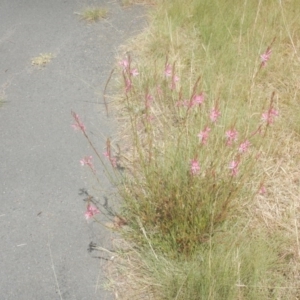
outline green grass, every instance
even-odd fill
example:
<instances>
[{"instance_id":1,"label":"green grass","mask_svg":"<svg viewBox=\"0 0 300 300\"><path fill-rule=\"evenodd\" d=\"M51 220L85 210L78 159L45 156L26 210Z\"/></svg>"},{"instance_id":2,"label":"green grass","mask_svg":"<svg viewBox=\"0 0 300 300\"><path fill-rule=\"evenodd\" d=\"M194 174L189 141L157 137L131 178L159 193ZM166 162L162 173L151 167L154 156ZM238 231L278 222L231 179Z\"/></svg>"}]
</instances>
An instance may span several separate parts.
<instances>
[{"instance_id":1,"label":"green grass","mask_svg":"<svg viewBox=\"0 0 300 300\"><path fill-rule=\"evenodd\" d=\"M82 19L88 22L95 22L101 19L103 19L107 18L108 14L108 9L101 7L89 7L85 9L84 9L81 14L80 13Z\"/></svg>"},{"instance_id":2,"label":"green grass","mask_svg":"<svg viewBox=\"0 0 300 300\"><path fill-rule=\"evenodd\" d=\"M170 259L150 247L139 248L135 246L131 248L117 247L118 253L115 257L115 264L109 268L109 278L114 278L112 284L121 299L152 299L177 300L220 299L293 299L298 293L299 285L295 282L288 282L287 277L290 272L293 257L281 255L284 251L285 238L277 234L269 236L263 231L254 231L246 225L238 224L224 231L215 233L208 243L203 243L196 253L188 260L182 257L177 259Z\"/></svg>"},{"instance_id":3,"label":"green grass","mask_svg":"<svg viewBox=\"0 0 300 300\"><path fill-rule=\"evenodd\" d=\"M275 254L273 247L278 247L278 243L274 242L267 244L264 236L239 235L235 236L228 236L228 233L223 233L221 237L212 239L211 243L202 247L193 259L186 261L179 261L175 266L174 261L170 263L153 262L151 271L157 276L157 282L163 282L165 286L162 289L163 299L178 299L182 300L187 299L193 300L202 299L276 299L283 292L273 287L281 286L283 282L283 276L276 276L281 267ZM247 239L247 243L243 242L242 238Z\"/></svg>"},{"instance_id":4,"label":"green grass","mask_svg":"<svg viewBox=\"0 0 300 300\"><path fill-rule=\"evenodd\" d=\"M155 5L155 0L152 1L148 0L122 0L121 2L123 6L130 6L136 4L152 5Z\"/></svg>"},{"instance_id":5,"label":"green grass","mask_svg":"<svg viewBox=\"0 0 300 300\"><path fill-rule=\"evenodd\" d=\"M128 284L127 290L137 282L140 289L147 288L153 299L294 299L298 298L299 245L298 232L299 168L299 94L299 42L300 24L298 20L300 8L296 0L283 1L220 1L185 1L159 1L150 13L149 27L125 48L132 55L124 57L118 80L123 92L118 98L117 110L124 123L119 163L126 171L120 174L120 193L124 200L122 215L127 221L130 230L123 231L124 237L136 246L125 262L135 271ZM279 114L270 125L262 120L262 114L277 110ZM235 129L239 134L231 146L226 143L226 131ZM197 135L207 127L211 128L207 142L202 144ZM209 119L212 108L220 109L221 115L215 124ZM265 66L261 63L260 56L269 48L273 51ZM246 139L251 145L248 152L242 154L237 149ZM201 105L191 105L195 96L203 94L205 98ZM229 168L231 161L238 162L238 172L235 176ZM192 160L200 164L200 169L193 174L190 169ZM267 194L260 193L261 187L266 187ZM135 298L130 293L122 299ZM167 68L170 76L164 75Z\"/></svg>"}]
</instances>

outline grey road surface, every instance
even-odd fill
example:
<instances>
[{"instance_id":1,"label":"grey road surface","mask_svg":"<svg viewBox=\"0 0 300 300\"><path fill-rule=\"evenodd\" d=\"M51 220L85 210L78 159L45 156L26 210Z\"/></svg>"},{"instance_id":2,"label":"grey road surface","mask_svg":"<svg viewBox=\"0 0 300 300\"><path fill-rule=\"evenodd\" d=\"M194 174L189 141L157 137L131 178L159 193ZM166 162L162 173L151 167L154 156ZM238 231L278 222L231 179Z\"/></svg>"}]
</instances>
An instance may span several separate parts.
<instances>
[{"instance_id":1,"label":"grey road surface","mask_svg":"<svg viewBox=\"0 0 300 300\"><path fill-rule=\"evenodd\" d=\"M113 295L103 290L104 276L101 267L103 260L95 257L100 254L87 251L90 241L104 247L109 247L110 233L95 223L86 221L84 217L85 208L84 195L79 195L79 190L83 188L89 189L94 183L79 161L83 156L92 154L91 150L79 132L75 133L72 128L71 110L76 111L82 118L101 151L104 146L102 136L109 136L113 134L114 120L106 118L104 107L98 94L102 91L114 61L114 57L119 45L127 38L141 29L143 22L142 7L121 8L119 1L53 0L0 0L0 97L6 101L0 108L0 300L67 299L113 299ZM90 4L103 4L109 8L109 18L93 25L80 20L77 13ZM48 65L40 69L31 65L31 59L42 53L51 53L55 56ZM109 190L109 183L100 170L100 180ZM99 190L97 196L101 198L103 192Z\"/></svg>"}]
</instances>

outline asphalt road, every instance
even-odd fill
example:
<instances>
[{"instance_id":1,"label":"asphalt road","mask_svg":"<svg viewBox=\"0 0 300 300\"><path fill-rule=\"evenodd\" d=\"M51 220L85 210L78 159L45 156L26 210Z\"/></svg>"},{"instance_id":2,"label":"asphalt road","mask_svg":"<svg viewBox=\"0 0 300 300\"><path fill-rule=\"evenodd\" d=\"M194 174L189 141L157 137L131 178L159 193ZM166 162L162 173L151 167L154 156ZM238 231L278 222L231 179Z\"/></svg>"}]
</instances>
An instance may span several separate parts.
<instances>
[{"instance_id":1,"label":"asphalt road","mask_svg":"<svg viewBox=\"0 0 300 300\"><path fill-rule=\"evenodd\" d=\"M103 260L96 257L98 253L86 251L90 242L109 248L111 234L96 223L86 221L84 217L85 207L84 196L78 194L81 188L91 189L91 183L97 192L97 187L86 171L80 165L79 161L83 156L93 154L80 133L73 132L72 127L71 109L77 112L82 118L101 151L104 146L102 136L111 136L114 132L114 119L107 119L100 95L114 62L114 57L120 44L143 27L142 7L134 7L124 10L118 1L52 0L0 0L0 96L6 100L0 108L0 268L0 299L18 300L49 299L113 299L113 295L103 290L104 277L101 267ZM80 20L75 12L79 12L89 4L105 4L109 9L109 19L93 24L88 24ZM42 53L51 53L55 56L48 65L40 69L31 65L31 59ZM104 186L109 190L109 183L100 170L99 175ZM99 190L97 195L101 201L104 192Z\"/></svg>"}]
</instances>

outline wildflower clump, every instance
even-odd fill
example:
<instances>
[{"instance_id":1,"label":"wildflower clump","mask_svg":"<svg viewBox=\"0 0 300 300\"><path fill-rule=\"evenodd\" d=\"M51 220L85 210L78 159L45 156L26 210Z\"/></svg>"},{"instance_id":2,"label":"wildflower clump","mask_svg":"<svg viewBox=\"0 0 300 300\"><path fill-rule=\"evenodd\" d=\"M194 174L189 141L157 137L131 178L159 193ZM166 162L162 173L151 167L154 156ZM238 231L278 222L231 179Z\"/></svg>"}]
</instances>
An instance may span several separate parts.
<instances>
[{"instance_id":1,"label":"wildflower clump","mask_svg":"<svg viewBox=\"0 0 300 300\"><path fill-rule=\"evenodd\" d=\"M258 191L247 184L257 171L257 155L264 140L268 128L279 114L274 107L273 93L267 112L262 113L263 107L256 111L245 107L244 115L237 115L230 119L226 115L229 109L227 100L213 97L213 92L203 88L205 79L201 73L189 89L185 88L186 82L179 80L181 71L176 65L176 60L172 63L168 62L151 76L156 80L149 80L140 85L143 77L147 77L140 68L133 68L131 57L129 56L119 63L124 85L124 101L131 125L132 139L132 151L125 156L132 155L131 159L121 160L129 172L121 192L126 202L126 219L130 220L133 227L142 225L147 231L152 242L161 250L170 249L174 252L189 255L215 230L227 221L239 207L240 199L252 197ZM251 117L254 112L256 117Z\"/></svg>"}]
</instances>

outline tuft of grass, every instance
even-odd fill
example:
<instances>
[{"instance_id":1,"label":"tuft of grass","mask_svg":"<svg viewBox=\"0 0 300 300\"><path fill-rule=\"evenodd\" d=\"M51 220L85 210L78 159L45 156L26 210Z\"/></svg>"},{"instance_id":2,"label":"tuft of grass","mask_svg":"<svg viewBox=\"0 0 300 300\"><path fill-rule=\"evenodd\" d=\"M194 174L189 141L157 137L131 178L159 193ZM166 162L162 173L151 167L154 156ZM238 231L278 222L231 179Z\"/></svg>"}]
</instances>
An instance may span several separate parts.
<instances>
[{"instance_id":1,"label":"tuft of grass","mask_svg":"<svg viewBox=\"0 0 300 300\"><path fill-rule=\"evenodd\" d=\"M99 19L103 19L107 18L108 14L108 10L107 8L99 7L90 7L85 9L84 9L81 14L80 13L82 19L88 22L95 22L101 20Z\"/></svg>"},{"instance_id":2,"label":"tuft of grass","mask_svg":"<svg viewBox=\"0 0 300 300\"><path fill-rule=\"evenodd\" d=\"M125 180L125 187L122 194L126 202L125 213L135 229L139 230L138 218L142 223L154 244L166 252L191 254L210 232L232 217L246 204L257 196L264 184L266 176L261 161L263 157L272 156L280 146L280 134L284 122L296 118L294 112L286 119L281 113L287 109L297 110L296 99L286 102L282 97L281 90L291 89L298 84L294 74L287 79L281 68L295 69L295 50L284 18L285 10L289 8L291 24L294 24L296 6L292 0L285 8L273 3L271 14L267 4L242 2L232 11L233 3L222 4L216 0L209 4L191 0L188 5L183 6L181 1L162 1L153 15L149 31L144 33L137 50L140 58L138 64L134 64L130 56L122 60L122 75L126 91L120 102L124 109L122 117L128 120L130 151L125 153L124 166L131 171ZM239 138L229 148L225 136L230 129L239 132ZM236 150L245 140L251 144L249 153L245 157ZM214 108L221 112L220 120L213 124L209 116ZM207 144L197 138L209 126L210 137ZM200 174L194 177L189 168L192 162L199 164ZM273 50L271 59L264 66L259 56ZM230 163L239 165L239 176L230 176ZM202 105L193 105L193 99L203 94L206 99ZM260 119L272 112L275 116L265 124ZM282 117L277 124L273 122L279 108ZM291 128L285 125L283 136ZM134 77L137 67L140 75ZM270 23L265 23L266 17L270 19ZM285 59L279 57L282 52ZM270 24L276 25L275 29Z\"/></svg>"},{"instance_id":3,"label":"tuft of grass","mask_svg":"<svg viewBox=\"0 0 300 300\"><path fill-rule=\"evenodd\" d=\"M47 65L47 64L51 62L51 61L54 57L55 56L51 53L41 53L40 55L31 59L31 64L34 66L43 67Z\"/></svg>"},{"instance_id":4,"label":"tuft of grass","mask_svg":"<svg viewBox=\"0 0 300 300\"><path fill-rule=\"evenodd\" d=\"M122 0L122 5L125 6L130 6L136 4L154 5L156 5L157 0Z\"/></svg>"},{"instance_id":5,"label":"tuft of grass","mask_svg":"<svg viewBox=\"0 0 300 300\"><path fill-rule=\"evenodd\" d=\"M7 102L6 97L7 99L6 93L6 89L10 86L11 82L12 81L8 81L6 82L1 86L0 91L0 108L5 103Z\"/></svg>"},{"instance_id":6,"label":"tuft of grass","mask_svg":"<svg viewBox=\"0 0 300 300\"><path fill-rule=\"evenodd\" d=\"M114 285L115 293L123 300L147 299L155 300L159 299L172 300L224 299L292 299L300 284L285 285L285 274L289 273L289 265L292 261L291 257L287 258L279 257L285 238L274 234L271 240L266 231L254 231L245 225L240 224L243 230L238 226L234 226L227 231L216 233L209 243L203 244L189 261L181 257L175 260L167 258L159 252L147 247L140 248L133 244L128 245L116 240L114 261L109 264L106 269L107 276L115 280L109 284Z\"/></svg>"}]
</instances>

